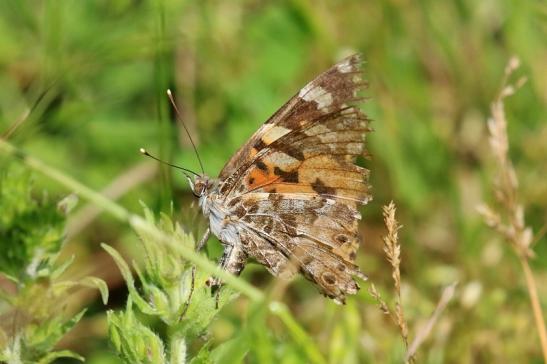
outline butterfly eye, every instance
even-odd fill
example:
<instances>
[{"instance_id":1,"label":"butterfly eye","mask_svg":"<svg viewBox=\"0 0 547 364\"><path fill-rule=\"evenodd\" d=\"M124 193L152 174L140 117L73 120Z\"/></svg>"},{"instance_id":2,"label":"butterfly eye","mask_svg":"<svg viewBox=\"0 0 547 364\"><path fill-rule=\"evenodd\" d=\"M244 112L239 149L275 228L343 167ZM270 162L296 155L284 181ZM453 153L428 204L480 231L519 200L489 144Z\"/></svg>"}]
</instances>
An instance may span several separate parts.
<instances>
[{"instance_id":1,"label":"butterfly eye","mask_svg":"<svg viewBox=\"0 0 547 364\"><path fill-rule=\"evenodd\" d=\"M195 182L194 187L195 192L197 195L201 195L203 190L204 185L203 182L198 180L198 181Z\"/></svg>"},{"instance_id":2,"label":"butterfly eye","mask_svg":"<svg viewBox=\"0 0 547 364\"><path fill-rule=\"evenodd\" d=\"M200 197L205 194L208 188L209 183L208 179L202 179L201 177L197 177L195 181L194 180L193 190L194 194L196 197Z\"/></svg>"}]
</instances>

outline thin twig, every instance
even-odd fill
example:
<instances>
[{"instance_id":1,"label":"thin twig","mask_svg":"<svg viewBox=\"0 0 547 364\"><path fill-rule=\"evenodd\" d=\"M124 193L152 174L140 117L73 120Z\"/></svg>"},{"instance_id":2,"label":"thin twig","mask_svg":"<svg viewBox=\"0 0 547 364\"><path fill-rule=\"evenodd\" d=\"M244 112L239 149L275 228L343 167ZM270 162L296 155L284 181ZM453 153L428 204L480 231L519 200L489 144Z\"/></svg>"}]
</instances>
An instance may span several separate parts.
<instances>
[{"instance_id":1,"label":"thin twig","mask_svg":"<svg viewBox=\"0 0 547 364\"><path fill-rule=\"evenodd\" d=\"M453 283L444 289L437 305L433 313L430 318L422 329L418 331L407 352L405 361L408 361L415 356L418 349L421 345L427 338L430 334L434 326L438 320L440 316L448 304L452 299L454 295L457 283Z\"/></svg>"}]
</instances>

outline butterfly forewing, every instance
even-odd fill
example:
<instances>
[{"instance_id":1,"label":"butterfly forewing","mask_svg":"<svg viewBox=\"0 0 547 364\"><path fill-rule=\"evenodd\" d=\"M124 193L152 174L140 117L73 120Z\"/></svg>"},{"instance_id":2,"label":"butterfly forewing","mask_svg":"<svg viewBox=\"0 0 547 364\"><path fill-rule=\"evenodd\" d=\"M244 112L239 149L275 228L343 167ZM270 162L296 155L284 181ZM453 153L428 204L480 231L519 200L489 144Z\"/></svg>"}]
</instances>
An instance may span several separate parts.
<instances>
[{"instance_id":1,"label":"butterfly forewing","mask_svg":"<svg viewBox=\"0 0 547 364\"><path fill-rule=\"evenodd\" d=\"M368 119L354 104L360 100L357 92L366 86L361 77L360 60L358 54L343 60L309 83L270 118L229 161L220 174L217 200L221 202L239 232L239 242L245 254L263 264L275 275L290 274L297 271L316 284L324 294L340 302L344 302L346 294L355 294L359 288L353 276L363 276L354 262L359 243L358 230L359 213L357 207L369 200L368 171L354 164L357 156L364 154L364 133L368 131Z\"/></svg>"},{"instance_id":2,"label":"butterfly forewing","mask_svg":"<svg viewBox=\"0 0 547 364\"><path fill-rule=\"evenodd\" d=\"M361 60L359 55L353 55L343 60L326 71L305 86L274 114L265 123L232 157L222 170L219 176L220 180L237 179L239 173L253 162L258 152L290 133L297 133L306 126L327 118L329 113L336 113L348 108L350 104L360 100L356 92L365 87L366 83L362 81ZM354 112L363 117L362 113L357 108Z\"/></svg>"}]
</instances>

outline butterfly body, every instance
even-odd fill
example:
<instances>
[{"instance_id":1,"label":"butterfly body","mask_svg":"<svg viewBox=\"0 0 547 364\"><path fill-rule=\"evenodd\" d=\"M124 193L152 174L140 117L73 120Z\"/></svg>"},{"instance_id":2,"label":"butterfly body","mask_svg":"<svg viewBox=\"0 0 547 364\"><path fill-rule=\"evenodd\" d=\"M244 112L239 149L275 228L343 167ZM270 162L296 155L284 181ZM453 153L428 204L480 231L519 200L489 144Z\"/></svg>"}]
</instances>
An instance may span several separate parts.
<instances>
[{"instance_id":1,"label":"butterfly body","mask_svg":"<svg viewBox=\"0 0 547 364\"><path fill-rule=\"evenodd\" d=\"M355 294L359 287L353 277L365 278L354 262L359 244L358 223L360 216L358 205L367 203L370 198L367 181L368 171L354 164L356 157L364 153L364 133L369 130L367 117L353 104L358 101L357 92L364 87L361 77L359 56L354 55L337 64L309 83L270 118L228 162L216 180L197 175L191 186L204 214L209 220L209 229L223 244L224 252L220 260L220 267L238 276L250 257L263 265L274 275L288 277L298 272L317 285L322 293L338 302L344 302L346 294Z\"/></svg>"}]
</instances>

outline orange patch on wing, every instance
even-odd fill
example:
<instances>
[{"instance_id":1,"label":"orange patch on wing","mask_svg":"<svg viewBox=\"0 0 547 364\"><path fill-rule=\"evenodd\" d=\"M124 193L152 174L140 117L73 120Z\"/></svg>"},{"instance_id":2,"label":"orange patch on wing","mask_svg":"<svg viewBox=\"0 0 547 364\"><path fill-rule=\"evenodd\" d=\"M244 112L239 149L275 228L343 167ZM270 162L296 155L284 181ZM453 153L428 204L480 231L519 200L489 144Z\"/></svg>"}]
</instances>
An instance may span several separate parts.
<instances>
[{"instance_id":1,"label":"orange patch on wing","mask_svg":"<svg viewBox=\"0 0 547 364\"><path fill-rule=\"evenodd\" d=\"M270 184L276 181L280 177L273 173L271 167L266 171L261 169L257 167L253 167L255 168L247 175L246 180L249 189L254 189L266 185Z\"/></svg>"}]
</instances>

